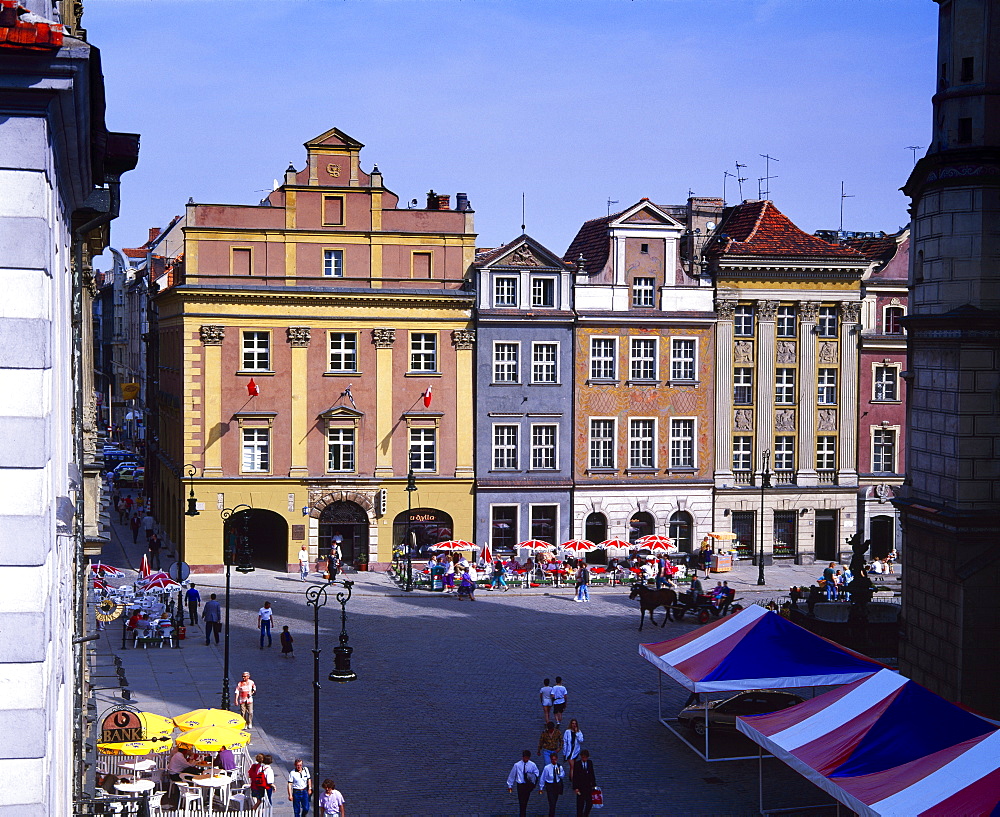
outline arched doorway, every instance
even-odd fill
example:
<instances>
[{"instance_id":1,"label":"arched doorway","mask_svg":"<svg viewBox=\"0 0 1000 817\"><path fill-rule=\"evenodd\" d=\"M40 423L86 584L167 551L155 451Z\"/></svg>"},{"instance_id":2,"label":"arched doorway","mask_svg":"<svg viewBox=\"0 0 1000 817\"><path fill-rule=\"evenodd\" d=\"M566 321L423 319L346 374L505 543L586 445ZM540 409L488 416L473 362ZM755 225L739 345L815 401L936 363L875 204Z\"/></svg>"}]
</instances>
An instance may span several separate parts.
<instances>
[{"instance_id":1,"label":"arched doorway","mask_svg":"<svg viewBox=\"0 0 1000 817\"><path fill-rule=\"evenodd\" d=\"M588 515L585 521L584 538L596 544L598 544L607 539L607 519L603 513L595 512Z\"/></svg>"},{"instance_id":2,"label":"arched doorway","mask_svg":"<svg viewBox=\"0 0 1000 817\"><path fill-rule=\"evenodd\" d=\"M871 517L870 526L870 548L871 558L885 558L894 546L894 521L893 517L885 515Z\"/></svg>"},{"instance_id":3,"label":"arched doorway","mask_svg":"<svg viewBox=\"0 0 1000 817\"><path fill-rule=\"evenodd\" d=\"M340 545L342 563L355 565L361 562L367 563L369 551L369 522L367 513L361 506L349 501L337 501L326 506L321 513L319 520L318 557L325 560L329 558L333 541Z\"/></svg>"},{"instance_id":4,"label":"arched doorway","mask_svg":"<svg viewBox=\"0 0 1000 817\"><path fill-rule=\"evenodd\" d=\"M628 535L630 543L635 543L636 540L644 536L653 534L655 523L653 516L647 512L638 512L632 516L629 522Z\"/></svg>"},{"instance_id":5,"label":"arched doorway","mask_svg":"<svg viewBox=\"0 0 1000 817\"><path fill-rule=\"evenodd\" d=\"M679 511L672 514L669 521L669 536L676 546L681 552L689 554L693 552L693 522L691 514L685 511Z\"/></svg>"},{"instance_id":6,"label":"arched doorway","mask_svg":"<svg viewBox=\"0 0 1000 817\"><path fill-rule=\"evenodd\" d=\"M288 525L282 516L272 511L261 509L249 509L239 511L226 519L224 529L225 551L229 554L233 565L251 564L256 568L286 572L288 568ZM247 539L245 543L240 544L238 534L245 530ZM237 552L240 547L246 548L244 553Z\"/></svg>"},{"instance_id":7,"label":"arched doorway","mask_svg":"<svg viewBox=\"0 0 1000 817\"><path fill-rule=\"evenodd\" d=\"M396 516L393 523L393 546L397 547L404 543L408 532L412 532L417 553L425 554L430 546L453 538L453 521L449 514L439 510L428 508L413 508L408 514L404 511Z\"/></svg>"}]
</instances>

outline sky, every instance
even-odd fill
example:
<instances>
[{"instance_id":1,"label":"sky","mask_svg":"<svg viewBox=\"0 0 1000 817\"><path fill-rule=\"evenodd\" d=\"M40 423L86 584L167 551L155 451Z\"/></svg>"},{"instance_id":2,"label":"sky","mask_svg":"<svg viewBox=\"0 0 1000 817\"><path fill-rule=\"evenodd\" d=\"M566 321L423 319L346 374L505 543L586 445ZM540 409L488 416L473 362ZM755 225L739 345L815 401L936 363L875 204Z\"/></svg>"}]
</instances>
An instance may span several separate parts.
<instances>
[{"instance_id":1,"label":"sky","mask_svg":"<svg viewBox=\"0 0 1000 817\"><path fill-rule=\"evenodd\" d=\"M378 164L387 186L405 203L428 192L469 194L481 247L497 246L521 234L523 193L527 233L561 255L583 222L624 208L644 197L666 204L682 203L689 195L722 196L724 175L744 163L742 199L755 198L765 189L780 210L806 231L838 228L842 203L844 230L894 232L907 223L907 201L900 191L914 162L929 143L938 9L932 0L287 0L86 0L83 22L90 42L101 49L106 82L108 128L142 134L139 166L123 177L122 214L112 227L113 247L139 247L153 228L182 213L185 201L250 204L261 200L290 163L303 168L306 141L335 126L364 144L362 168ZM736 179L727 178L727 203L740 201ZM774 157L768 182L762 153Z\"/></svg>"}]
</instances>

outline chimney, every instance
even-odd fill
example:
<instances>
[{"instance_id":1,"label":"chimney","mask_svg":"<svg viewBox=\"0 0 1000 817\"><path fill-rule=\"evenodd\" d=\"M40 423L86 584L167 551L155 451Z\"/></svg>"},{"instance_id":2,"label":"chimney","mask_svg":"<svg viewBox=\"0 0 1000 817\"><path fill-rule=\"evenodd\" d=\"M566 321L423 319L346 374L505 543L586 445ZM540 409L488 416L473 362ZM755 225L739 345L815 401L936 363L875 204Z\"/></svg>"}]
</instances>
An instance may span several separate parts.
<instances>
[{"instance_id":1,"label":"chimney","mask_svg":"<svg viewBox=\"0 0 1000 817\"><path fill-rule=\"evenodd\" d=\"M443 195L438 195L438 210L450 210L450 195L445 195L441 194Z\"/></svg>"},{"instance_id":2,"label":"chimney","mask_svg":"<svg viewBox=\"0 0 1000 817\"><path fill-rule=\"evenodd\" d=\"M294 185L296 182L296 178L297 172L294 167L293 163L290 163L285 172L285 185Z\"/></svg>"},{"instance_id":3,"label":"chimney","mask_svg":"<svg viewBox=\"0 0 1000 817\"><path fill-rule=\"evenodd\" d=\"M466 193L460 193L456 193L456 211L465 212L471 210L469 203L468 197Z\"/></svg>"},{"instance_id":4,"label":"chimney","mask_svg":"<svg viewBox=\"0 0 1000 817\"><path fill-rule=\"evenodd\" d=\"M148 229L148 237L147 244L151 244L160 236L161 232L161 228L157 227L153 227Z\"/></svg>"},{"instance_id":5,"label":"chimney","mask_svg":"<svg viewBox=\"0 0 1000 817\"><path fill-rule=\"evenodd\" d=\"M439 198L437 194L431 189L427 195L427 203L426 210L439 210Z\"/></svg>"}]
</instances>

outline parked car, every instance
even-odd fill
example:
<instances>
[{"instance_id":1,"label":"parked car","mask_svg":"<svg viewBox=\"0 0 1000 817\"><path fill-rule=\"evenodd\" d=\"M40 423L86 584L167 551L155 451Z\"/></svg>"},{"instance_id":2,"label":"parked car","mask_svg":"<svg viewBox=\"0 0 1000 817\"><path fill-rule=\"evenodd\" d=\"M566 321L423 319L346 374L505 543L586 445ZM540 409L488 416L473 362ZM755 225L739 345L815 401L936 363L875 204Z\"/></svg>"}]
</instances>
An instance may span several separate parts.
<instances>
[{"instance_id":1,"label":"parked car","mask_svg":"<svg viewBox=\"0 0 1000 817\"><path fill-rule=\"evenodd\" d=\"M728 698L685 707L678 715L679 724L692 729L699 735L705 735L705 714L708 709L708 725L710 729L736 730L736 717L761 714L779 711L803 702L804 698L793 693L777 690L746 690L738 693Z\"/></svg>"},{"instance_id":2,"label":"parked car","mask_svg":"<svg viewBox=\"0 0 1000 817\"><path fill-rule=\"evenodd\" d=\"M132 484L134 473L137 467L133 465L127 465L116 471L114 477L114 484L117 486L124 486Z\"/></svg>"},{"instance_id":3,"label":"parked car","mask_svg":"<svg viewBox=\"0 0 1000 817\"><path fill-rule=\"evenodd\" d=\"M137 464L136 456L133 452L120 449L111 449L113 450L104 449L103 456L106 470L112 470L125 463L132 463L134 468Z\"/></svg>"},{"instance_id":4,"label":"parked car","mask_svg":"<svg viewBox=\"0 0 1000 817\"><path fill-rule=\"evenodd\" d=\"M132 459L131 460L125 461L118 464L111 470L112 479L117 480L119 479L122 472L126 470L133 470L139 467L139 463Z\"/></svg>"}]
</instances>

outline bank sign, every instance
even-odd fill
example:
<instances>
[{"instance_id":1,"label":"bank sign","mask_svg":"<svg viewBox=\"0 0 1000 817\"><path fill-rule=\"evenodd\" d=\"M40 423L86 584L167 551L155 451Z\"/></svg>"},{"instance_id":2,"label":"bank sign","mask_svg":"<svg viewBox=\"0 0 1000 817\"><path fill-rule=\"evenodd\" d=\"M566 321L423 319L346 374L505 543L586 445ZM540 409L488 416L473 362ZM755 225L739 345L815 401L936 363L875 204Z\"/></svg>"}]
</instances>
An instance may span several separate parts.
<instances>
[{"instance_id":1,"label":"bank sign","mask_svg":"<svg viewBox=\"0 0 1000 817\"><path fill-rule=\"evenodd\" d=\"M136 712L122 709L109 712L104 718L101 725L101 734L100 743L122 743L136 741L140 741L144 739L142 722Z\"/></svg>"}]
</instances>

